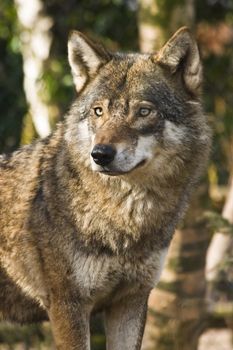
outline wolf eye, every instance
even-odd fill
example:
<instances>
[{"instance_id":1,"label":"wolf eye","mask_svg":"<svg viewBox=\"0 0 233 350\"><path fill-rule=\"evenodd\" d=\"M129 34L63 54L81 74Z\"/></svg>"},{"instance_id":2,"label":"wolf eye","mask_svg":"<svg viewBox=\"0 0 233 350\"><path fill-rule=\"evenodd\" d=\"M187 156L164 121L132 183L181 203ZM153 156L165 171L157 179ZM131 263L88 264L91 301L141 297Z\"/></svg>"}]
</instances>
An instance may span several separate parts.
<instances>
[{"instance_id":1,"label":"wolf eye","mask_svg":"<svg viewBox=\"0 0 233 350\"><path fill-rule=\"evenodd\" d=\"M100 107L95 107L94 109L95 115L99 117L103 115L103 109Z\"/></svg>"},{"instance_id":2,"label":"wolf eye","mask_svg":"<svg viewBox=\"0 0 233 350\"><path fill-rule=\"evenodd\" d=\"M151 109L146 107L143 107L139 109L139 115L143 117L144 117L148 116L151 112Z\"/></svg>"}]
</instances>

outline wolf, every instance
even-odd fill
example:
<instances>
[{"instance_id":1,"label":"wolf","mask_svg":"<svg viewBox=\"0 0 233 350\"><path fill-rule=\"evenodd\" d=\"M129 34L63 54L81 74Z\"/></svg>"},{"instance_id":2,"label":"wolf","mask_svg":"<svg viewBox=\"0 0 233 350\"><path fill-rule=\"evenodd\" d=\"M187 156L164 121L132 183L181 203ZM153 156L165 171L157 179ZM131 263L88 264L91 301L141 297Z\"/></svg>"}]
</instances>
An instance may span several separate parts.
<instances>
[{"instance_id":1,"label":"wolf","mask_svg":"<svg viewBox=\"0 0 233 350\"><path fill-rule=\"evenodd\" d=\"M68 55L77 95L66 117L50 136L24 147L12 154L1 156L0 165L0 319L23 324L49 319L57 350L90 350L89 322L91 314L100 311L104 314L107 350L140 350L146 316L148 295L158 281L169 244L175 229L184 212L195 185L207 162L210 147L211 133L202 108L201 97L202 69L198 48L194 38L187 28L182 28L156 53L150 54L128 53L112 53L75 30L71 33L68 43Z\"/></svg>"}]
</instances>

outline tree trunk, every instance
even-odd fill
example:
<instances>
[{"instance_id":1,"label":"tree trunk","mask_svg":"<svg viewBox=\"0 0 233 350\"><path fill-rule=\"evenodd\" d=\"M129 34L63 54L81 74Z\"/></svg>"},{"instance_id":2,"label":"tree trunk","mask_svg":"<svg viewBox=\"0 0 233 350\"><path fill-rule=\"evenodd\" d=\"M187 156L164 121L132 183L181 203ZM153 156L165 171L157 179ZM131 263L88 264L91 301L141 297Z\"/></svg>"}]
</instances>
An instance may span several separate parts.
<instances>
[{"instance_id":1,"label":"tree trunk","mask_svg":"<svg viewBox=\"0 0 233 350\"><path fill-rule=\"evenodd\" d=\"M195 13L194 4L194 0L175 0L171 2L167 0L163 1L149 0L139 0L138 24L139 30L139 44L141 52L152 52L156 50L161 47L168 38L180 27L186 25L192 28L194 23Z\"/></svg>"},{"instance_id":2,"label":"tree trunk","mask_svg":"<svg viewBox=\"0 0 233 350\"><path fill-rule=\"evenodd\" d=\"M49 54L51 43L51 39L50 29L52 25L52 19L43 13L43 4L41 0L15 0L18 18L21 28L20 39L21 37L21 50L23 57L24 83L24 88L26 97L30 110L31 115L36 131L40 137L46 137L51 131L49 120L49 111L47 106L43 99L43 95L44 89L42 81L42 77L44 70L44 66Z\"/></svg>"},{"instance_id":3,"label":"tree trunk","mask_svg":"<svg viewBox=\"0 0 233 350\"><path fill-rule=\"evenodd\" d=\"M207 254L206 267L206 278L208 285L208 293L207 298L208 304L210 311L215 302L214 297L215 284L217 283L218 275L221 266L224 262L226 257L230 255L230 249L232 252L233 243L233 239L231 234L225 234L221 232L216 232L213 237L209 246ZM233 224L233 176L231 176L229 191L223 210L222 214L223 218L227 219L231 223Z\"/></svg>"},{"instance_id":4,"label":"tree trunk","mask_svg":"<svg viewBox=\"0 0 233 350\"><path fill-rule=\"evenodd\" d=\"M205 307L204 303L205 289L205 277L204 273L206 252L209 241L209 235L201 229L189 228L177 230L170 247L165 267L162 274L161 279L156 289L152 291L149 300L148 318L144 335L142 350L196 350L199 336L205 325Z\"/></svg>"},{"instance_id":5,"label":"tree trunk","mask_svg":"<svg viewBox=\"0 0 233 350\"><path fill-rule=\"evenodd\" d=\"M139 14L138 12L139 20L139 44L141 52L152 52L156 49L161 47L165 41L164 32L163 28L157 25L155 25L156 19L159 15L159 6L155 0L139 0Z\"/></svg>"}]
</instances>

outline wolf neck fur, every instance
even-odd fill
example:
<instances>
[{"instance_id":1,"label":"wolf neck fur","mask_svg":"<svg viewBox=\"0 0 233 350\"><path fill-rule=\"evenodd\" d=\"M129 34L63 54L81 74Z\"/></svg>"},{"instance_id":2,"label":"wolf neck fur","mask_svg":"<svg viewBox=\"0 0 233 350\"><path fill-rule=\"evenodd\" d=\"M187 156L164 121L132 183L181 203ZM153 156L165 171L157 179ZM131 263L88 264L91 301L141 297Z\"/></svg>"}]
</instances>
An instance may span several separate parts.
<instances>
[{"instance_id":1,"label":"wolf neck fur","mask_svg":"<svg viewBox=\"0 0 233 350\"><path fill-rule=\"evenodd\" d=\"M63 152L59 153L59 157L52 166L56 174L57 182L55 190L60 192L60 199L63 203L64 210L67 210L68 215L71 215L75 226L80 235L85 237L85 241L96 239L101 241L104 246L110 246L113 251L119 250L118 242L120 241L121 246L129 247L138 242L146 235L166 229L174 220L175 212L179 206L179 201L182 191L182 186L174 186L171 184L164 184L153 181L150 186L120 177L111 177L95 173L83 163L83 160L78 158L78 154L74 160L72 148L63 146ZM67 159L69 159L69 166L67 166ZM76 197L73 193L77 193Z\"/></svg>"}]
</instances>

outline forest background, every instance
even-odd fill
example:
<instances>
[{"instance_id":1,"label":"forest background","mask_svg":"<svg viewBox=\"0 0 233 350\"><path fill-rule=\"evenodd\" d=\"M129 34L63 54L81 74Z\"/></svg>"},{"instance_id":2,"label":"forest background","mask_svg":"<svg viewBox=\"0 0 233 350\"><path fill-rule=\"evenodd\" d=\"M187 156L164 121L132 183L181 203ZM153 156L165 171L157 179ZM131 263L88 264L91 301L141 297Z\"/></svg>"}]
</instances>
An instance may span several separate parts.
<instances>
[{"instance_id":1,"label":"forest background","mask_svg":"<svg viewBox=\"0 0 233 350\"><path fill-rule=\"evenodd\" d=\"M67 40L70 30L77 29L94 39L103 43L110 50L136 51L151 52L155 51L182 25L189 25L198 41L204 65L203 103L213 132L213 147L207 171L200 184L184 221L175 235L161 280L157 288L153 290L149 302L148 320L144 337L143 350L198 350L200 336L210 329L233 329L233 188L233 0L66 0L0 0L0 152L11 152L21 145L29 143L39 137L44 137L54 129L56 122L63 119L68 108L75 95L67 59ZM19 327L0 323L0 349L52 349L52 339L48 324ZM93 322L93 349L104 350L103 324L98 317Z\"/></svg>"}]
</instances>

